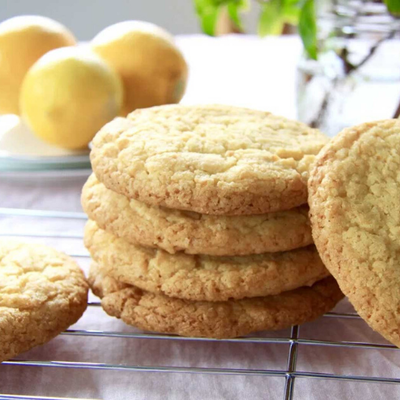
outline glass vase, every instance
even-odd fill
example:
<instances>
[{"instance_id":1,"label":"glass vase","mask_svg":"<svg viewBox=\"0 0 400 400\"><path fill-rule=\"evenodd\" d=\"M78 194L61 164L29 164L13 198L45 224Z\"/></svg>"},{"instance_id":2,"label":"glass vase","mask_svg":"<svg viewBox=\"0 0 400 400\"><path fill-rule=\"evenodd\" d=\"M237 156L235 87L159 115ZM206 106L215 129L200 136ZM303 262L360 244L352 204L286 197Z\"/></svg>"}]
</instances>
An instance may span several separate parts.
<instances>
[{"instance_id":1,"label":"glass vase","mask_svg":"<svg viewBox=\"0 0 400 400\"><path fill-rule=\"evenodd\" d=\"M318 17L319 33L319 54L317 62L303 56L298 65L297 96L298 118L313 127L317 127L330 136L333 136L346 127L369 121L398 117L400 112L400 20L391 16L382 1L361 1L332 0L328 1L319 1Z\"/></svg>"}]
</instances>

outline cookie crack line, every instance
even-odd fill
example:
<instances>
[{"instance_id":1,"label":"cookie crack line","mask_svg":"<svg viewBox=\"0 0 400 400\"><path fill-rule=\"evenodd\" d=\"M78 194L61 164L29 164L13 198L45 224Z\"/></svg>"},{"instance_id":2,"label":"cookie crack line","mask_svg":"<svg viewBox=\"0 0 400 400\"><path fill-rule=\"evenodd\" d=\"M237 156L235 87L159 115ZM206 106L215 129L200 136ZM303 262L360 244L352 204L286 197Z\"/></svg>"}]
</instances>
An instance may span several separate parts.
<instances>
[{"instance_id":1,"label":"cookie crack line","mask_svg":"<svg viewBox=\"0 0 400 400\"><path fill-rule=\"evenodd\" d=\"M309 286L319 280L328 276L329 274L319 257L314 246L310 246L289 252L273 253L236 257L225 257L179 254L171 255L159 249L151 249L130 243L98 227L95 222L89 221L86 226L84 237L85 244L94 260L100 262L108 274L119 281L134 285L144 290L156 293L162 292L169 296L198 301L224 301L231 298L238 299L246 297L255 297L276 294L303 286Z\"/></svg>"},{"instance_id":2,"label":"cookie crack line","mask_svg":"<svg viewBox=\"0 0 400 400\"><path fill-rule=\"evenodd\" d=\"M38 244L26 244L15 240L1 239L0 244L0 348L0 362L11 358L38 345L44 344L76 322L81 317L87 306L88 285L82 271L73 259L49 247Z\"/></svg>"},{"instance_id":3,"label":"cookie crack line","mask_svg":"<svg viewBox=\"0 0 400 400\"><path fill-rule=\"evenodd\" d=\"M144 291L140 291L133 286L128 286L120 283L105 274L102 266L96 263L92 263L89 275L89 281L93 291L102 297L102 306L109 315L120 318L126 323L145 330L196 337L231 338L245 335L255 331L281 329L315 319L335 306L337 302L344 298L332 276L318 282L310 288L301 288L275 296L271 296L214 303L197 301L189 301L167 297L161 294L154 294Z\"/></svg>"},{"instance_id":4,"label":"cookie crack line","mask_svg":"<svg viewBox=\"0 0 400 400\"><path fill-rule=\"evenodd\" d=\"M164 207L150 206L111 191L98 181L95 175L91 175L82 190L82 207L91 219L95 220L99 227L127 240L134 244L141 244L148 247L158 247L172 254L182 251L188 254L205 254L219 256L257 254L269 252L287 251L306 246L312 243L311 230L308 217L308 206L302 206L291 210L253 216L213 216L200 214L189 211L170 210Z\"/></svg>"},{"instance_id":5,"label":"cookie crack line","mask_svg":"<svg viewBox=\"0 0 400 400\"><path fill-rule=\"evenodd\" d=\"M118 119L105 126L95 137L91 154L93 169L98 179L110 189L126 196L149 204L213 215L237 215L260 214L293 208L305 203L307 199L306 181L309 169L317 153L328 140L323 134L300 123L264 112L226 106L192 106L172 105L134 111L127 119ZM196 116L201 116L202 125Z\"/></svg>"},{"instance_id":6,"label":"cookie crack line","mask_svg":"<svg viewBox=\"0 0 400 400\"><path fill-rule=\"evenodd\" d=\"M400 308L398 264L400 249L398 238L400 234L400 193L398 172L400 165L400 120L386 120L367 123L344 130L322 150L310 175L309 190L310 215L315 243L325 264L362 318L373 328L394 344L400 347L400 320L398 312Z\"/></svg>"}]
</instances>

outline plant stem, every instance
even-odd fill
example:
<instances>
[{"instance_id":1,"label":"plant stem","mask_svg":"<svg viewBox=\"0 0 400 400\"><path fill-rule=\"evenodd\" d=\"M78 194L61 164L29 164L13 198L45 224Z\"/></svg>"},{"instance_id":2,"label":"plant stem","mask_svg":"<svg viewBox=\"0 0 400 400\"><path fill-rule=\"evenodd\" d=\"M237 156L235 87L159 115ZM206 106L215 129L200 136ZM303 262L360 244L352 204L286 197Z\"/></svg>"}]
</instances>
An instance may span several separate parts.
<instances>
[{"instance_id":1,"label":"plant stem","mask_svg":"<svg viewBox=\"0 0 400 400\"><path fill-rule=\"evenodd\" d=\"M368 62L374 55L382 43L393 38L396 32L392 31L386 36L378 40L370 49L367 55L356 65L349 62L348 58L349 52L347 47L343 48L339 56L343 62L345 71L344 74L344 80L346 80L350 75L358 70ZM321 105L320 109L316 117L310 122L310 126L314 128L320 126L325 117L327 111L330 103L331 95L335 90L339 82L339 78L337 76L332 83L332 88L326 93ZM398 107L393 118L396 118L400 116L400 102Z\"/></svg>"},{"instance_id":2,"label":"plant stem","mask_svg":"<svg viewBox=\"0 0 400 400\"><path fill-rule=\"evenodd\" d=\"M351 72L356 70L362 67L365 63L369 61L369 60L375 53L381 44L387 40L388 40L392 39L395 35L396 31L392 31L387 36L382 38L379 40L371 47L369 52L363 60L356 66L355 66L351 64L348 65L352 65L352 69L351 67L347 74L348 76Z\"/></svg>"},{"instance_id":3,"label":"plant stem","mask_svg":"<svg viewBox=\"0 0 400 400\"><path fill-rule=\"evenodd\" d=\"M393 119L395 119L399 118L400 114L400 101L398 105L398 106L393 116Z\"/></svg>"},{"instance_id":4,"label":"plant stem","mask_svg":"<svg viewBox=\"0 0 400 400\"><path fill-rule=\"evenodd\" d=\"M321 126L329 105L331 97L331 93L335 90L331 90L325 93L325 95L318 113L316 117L309 123L310 127L315 128L317 128ZM338 83L338 78L335 78L332 82L332 89L335 89Z\"/></svg>"}]
</instances>

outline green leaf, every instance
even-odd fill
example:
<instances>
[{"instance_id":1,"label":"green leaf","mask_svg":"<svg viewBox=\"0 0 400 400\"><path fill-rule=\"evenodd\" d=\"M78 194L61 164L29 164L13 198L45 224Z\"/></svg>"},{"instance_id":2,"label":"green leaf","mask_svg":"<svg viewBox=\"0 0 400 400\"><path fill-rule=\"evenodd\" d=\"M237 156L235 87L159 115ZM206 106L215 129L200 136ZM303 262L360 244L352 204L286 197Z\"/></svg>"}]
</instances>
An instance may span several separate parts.
<instances>
[{"instance_id":1,"label":"green leaf","mask_svg":"<svg viewBox=\"0 0 400 400\"><path fill-rule=\"evenodd\" d=\"M239 11L247 9L249 6L249 0L195 0L195 8L200 21L203 32L209 35L214 36L215 34L215 30L219 14L223 7L227 6L228 13L230 18L238 27L238 28L242 29L242 23L240 18Z\"/></svg>"},{"instance_id":2,"label":"green leaf","mask_svg":"<svg viewBox=\"0 0 400 400\"><path fill-rule=\"evenodd\" d=\"M384 0L389 12L393 15L396 16L400 16L400 0Z\"/></svg>"},{"instance_id":3,"label":"green leaf","mask_svg":"<svg viewBox=\"0 0 400 400\"><path fill-rule=\"evenodd\" d=\"M239 15L240 4L235 2L229 2L227 8L228 14L230 18L235 25L242 30L243 29L243 25Z\"/></svg>"},{"instance_id":4,"label":"green leaf","mask_svg":"<svg viewBox=\"0 0 400 400\"><path fill-rule=\"evenodd\" d=\"M277 35L282 33L283 26L284 24L282 12L283 11L282 4L282 0L270 0L270 1L262 3L261 8L261 12L259 17L258 26L258 33L260 36L273 35Z\"/></svg>"},{"instance_id":5,"label":"green leaf","mask_svg":"<svg viewBox=\"0 0 400 400\"><path fill-rule=\"evenodd\" d=\"M241 30L243 30L243 24L241 20L239 11L245 11L249 9L250 5L249 0L228 0L228 3L227 8L228 14L232 22Z\"/></svg>"},{"instance_id":6,"label":"green leaf","mask_svg":"<svg viewBox=\"0 0 400 400\"><path fill-rule=\"evenodd\" d=\"M250 0L238 0L240 5L240 9L243 11L248 11L250 8Z\"/></svg>"},{"instance_id":7,"label":"green leaf","mask_svg":"<svg viewBox=\"0 0 400 400\"><path fill-rule=\"evenodd\" d=\"M297 25L299 20L300 13L299 0L284 0L283 5L283 17L285 21L285 22L289 23L293 25Z\"/></svg>"},{"instance_id":8,"label":"green leaf","mask_svg":"<svg viewBox=\"0 0 400 400\"><path fill-rule=\"evenodd\" d=\"M318 51L317 47L317 28L315 7L314 0L306 0L302 6L299 21L299 32L305 49L307 53L310 58L316 60Z\"/></svg>"},{"instance_id":9,"label":"green leaf","mask_svg":"<svg viewBox=\"0 0 400 400\"><path fill-rule=\"evenodd\" d=\"M220 6L221 1L205 0L195 0L195 8L200 20L201 27L204 33L213 36L215 35L215 30L218 17L221 5Z\"/></svg>"},{"instance_id":10,"label":"green leaf","mask_svg":"<svg viewBox=\"0 0 400 400\"><path fill-rule=\"evenodd\" d=\"M213 36L215 35L215 30L218 18L219 12L219 8L217 7L213 9L210 9L205 13L201 16L201 27L204 33L208 35Z\"/></svg>"}]
</instances>

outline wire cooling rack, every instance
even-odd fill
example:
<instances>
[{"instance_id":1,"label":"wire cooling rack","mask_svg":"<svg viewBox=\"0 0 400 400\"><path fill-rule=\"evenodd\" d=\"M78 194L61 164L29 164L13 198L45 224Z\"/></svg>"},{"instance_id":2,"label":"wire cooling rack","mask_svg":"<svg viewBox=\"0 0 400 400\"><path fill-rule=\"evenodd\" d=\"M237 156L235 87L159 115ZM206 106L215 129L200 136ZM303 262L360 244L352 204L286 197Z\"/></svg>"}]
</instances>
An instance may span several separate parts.
<instances>
[{"instance_id":1,"label":"wire cooling rack","mask_svg":"<svg viewBox=\"0 0 400 400\"><path fill-rule=\"evenodd\" d=\"M140 339L169 341L174 342L222 343L238 344L248 343L266 345L287 345L286 360L282 368L226 368L221 366L215 367L138 365L88 362L84 361L43 360L31 358L18 358L3 362L2 366L15 367L42 367L54 369L77 370L97 370L142 372L147 373L151 372L187 374L237 375L241 376L280 377L283 382L281 395L275 398L294 399L297 382L306 380L343 381L354 383L381 384L400 385L400 353L396 347L382 340L367 341L347 340L331 340L327 338L304 338L300 336L301 327L293 326L286 335L266 337L258 335L226 340L190 338L136 331L135 332L81 329L69 329L61 334L68 337L97 338L115 338L135 340ZM63 249L60 244L73 240L82 242L82 229L87 217L82 213L0 208L0 236L5 237L19 237L25 240L37 240L50 244L54 241ZM376 376L342 372L320 372L317 367L308 370L300 367L298 361L299 349L314 348L319 352L325 348L334 348L335 352L344 349L346 354L353 349L365 351L380 351L375 357L380 357L382 352L391 354L390 362L396 367L393 376ZM349 320L363 322L355 312L331 312L321 317L319 325L333 320L338 321ZM2 389L0 384L0 399L61 399L61 397L53 397L35 396L1 393ZM76 251L69 250L67 253L78 260L89 261L89 254L83 249ZM98 299L89 302L89 309L99 308L100 304ZM54 221L61 229L52 229L48 221ZM368 330L367 326L362 326L362 330ZM1 383L1 369L0 365L0 381Z\"/></svg>"}]
</instances>

